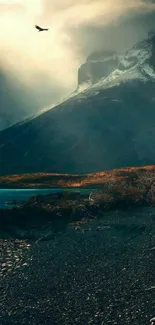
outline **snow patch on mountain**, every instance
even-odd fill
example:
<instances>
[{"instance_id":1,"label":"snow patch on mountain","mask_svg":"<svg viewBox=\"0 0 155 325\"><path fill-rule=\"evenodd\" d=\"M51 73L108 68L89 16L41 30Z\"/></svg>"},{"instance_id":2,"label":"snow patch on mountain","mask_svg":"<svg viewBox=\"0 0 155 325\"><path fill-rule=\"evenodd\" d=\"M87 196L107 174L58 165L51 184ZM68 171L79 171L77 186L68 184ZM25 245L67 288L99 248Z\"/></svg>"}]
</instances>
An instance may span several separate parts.
<instances>
[{"instance_id":1,"label":"snow patch on mountain","mask_svg":"<svg viewBox=\"0 0 155 325\"><path fill-rule=\"evenodd\" d=\"M118 55L113 51L98 51L100 52L91 53L93 54L89 55L85 63L81 65L78 71L78 81L77 92L81 92L81 91L86 89L97 82L102 78L106 78L109 74L117 68L119 61Z\"/></svg>"},{"instance_id":2,"label":"snow patch on mountain","mask_svg":"<svg viewBox=\"0 0 155 325\"><path fill-rule=\"evenodd\" d=\"M150 66L148 62L151 56L152 52L152 43L147 40L145 40L136 45L130 50L125 53L122 57L120 61L119 65L117 69L111 73L109 75L107 78L103 78L98 82L94 85L93 84L92 89L101 88L107 88L112 87L116 85L119 85L122 81L126 81L134 79L138 79L145 82L149 79L155 79L155 73L154 69Z\"/></svg>"}]
</instances>

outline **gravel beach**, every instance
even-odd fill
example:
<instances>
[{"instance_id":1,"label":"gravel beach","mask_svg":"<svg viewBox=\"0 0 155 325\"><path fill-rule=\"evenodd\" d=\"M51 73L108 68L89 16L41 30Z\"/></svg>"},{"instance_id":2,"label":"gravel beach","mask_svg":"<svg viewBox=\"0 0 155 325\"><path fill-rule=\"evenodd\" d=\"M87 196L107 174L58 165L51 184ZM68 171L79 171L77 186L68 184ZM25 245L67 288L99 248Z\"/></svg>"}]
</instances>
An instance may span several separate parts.
<instances>
[{"instance_id":1,"label":"gravel beach","mask_svg":"<svg viewBox=\"0 0 155 325\"><path fill-rule=\"evenodd\" d=\"M149 324L149 320L155 316L155 219L155 208L143 208L125 212L115 211L103 214L102 218L74 228L70 223L65 231L56 235L51 240L44 238L36 242L18 243L18 254L15 250L16 245L9 241L1 241L1 268L0 286L1 290L0 301L0 325L7 325L80 325L90 324L95 325L123 325L127 324L134 325L144 325ZM10 271L6 266L9 257ZM2 271L3 267L7 270Z\"/></svg>"}]
</instances>

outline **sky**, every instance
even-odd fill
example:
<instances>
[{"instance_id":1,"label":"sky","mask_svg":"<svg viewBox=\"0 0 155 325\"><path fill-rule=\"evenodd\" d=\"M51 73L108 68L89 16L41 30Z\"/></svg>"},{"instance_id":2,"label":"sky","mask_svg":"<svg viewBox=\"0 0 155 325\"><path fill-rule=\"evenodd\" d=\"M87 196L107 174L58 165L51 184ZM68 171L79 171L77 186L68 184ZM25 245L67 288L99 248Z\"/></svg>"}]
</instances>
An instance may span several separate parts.
<instances>
[{"instance_id":1,"label":"sky","mask_svg":"<svg viewBox=\"0 0 155 325\"><path fill-rule=\"evenodd\" d=\"M146 37L148 30L154 29L155 15L155 1L147 0L56 0L0 0L0 104L0 129L4 120L11 117L13 122L32 114L39 110L51 106L61 100L76 88L77 84L77 76L79 67L90 53L97 50L111 49L121 52L127 50L136 42ZM35 23L50 30L49 31L40 33L34 28Z\"/></svg>"}]
</instances>

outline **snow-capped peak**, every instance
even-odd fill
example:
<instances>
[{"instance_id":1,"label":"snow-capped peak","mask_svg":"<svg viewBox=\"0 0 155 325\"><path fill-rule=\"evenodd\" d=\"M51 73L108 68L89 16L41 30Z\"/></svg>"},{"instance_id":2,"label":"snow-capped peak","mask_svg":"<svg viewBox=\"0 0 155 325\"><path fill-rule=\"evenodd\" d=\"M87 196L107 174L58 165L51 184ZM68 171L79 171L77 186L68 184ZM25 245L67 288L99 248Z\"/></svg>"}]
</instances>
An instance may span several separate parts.
<instances>
[{"instance_id":1,"label":"snow-capped peak","mask_svg":"<svg viewBox=\"0 0 155 325\"><path fill-rule=\"evenodd\" d=\"M120 84L120 82L125 81L132 79L137 79L141 80L145 82L149 79L155 79L155 71L153 67L151 66L150 61L152 54L152 40L150 37L149 39L142 41L134 46L133 47L132 49L127 51L120 59L120 61L117 69L112 72L107 78L102 78L99 82L92 86L92 88L101 87L108 88L117 84Z\"/></svg>"}]
</instances>

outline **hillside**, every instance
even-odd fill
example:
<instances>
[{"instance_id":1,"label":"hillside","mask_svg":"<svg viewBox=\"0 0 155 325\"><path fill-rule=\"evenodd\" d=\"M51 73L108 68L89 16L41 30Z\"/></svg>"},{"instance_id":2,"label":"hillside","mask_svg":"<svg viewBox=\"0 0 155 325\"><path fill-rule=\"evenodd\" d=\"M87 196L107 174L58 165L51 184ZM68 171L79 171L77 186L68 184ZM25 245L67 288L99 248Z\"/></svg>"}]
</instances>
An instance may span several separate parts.
<instances>
[{"instance_id":1,"label":"hillside","mask_svg":"<svg viewBox=\"0 0 155 325\"><path fill-rule=\"evenodd\" d=\"M133 167L121 169L116 169L109 171L95 173L82 175L74 174L61 174L43 173L14 175L4 176L0 176L0 188L4 189L5 188L56 188L54 187L69 188L99 188L104 189L105 186L112 186L115 184L128 187L136 180L137 184L136 187L142 185L143 182L149 183L150 181L151 184L155 182L155 166L146 166L144 167Z\"/></svg>"}]
</instances>

